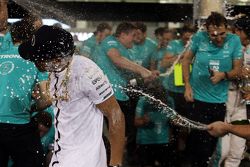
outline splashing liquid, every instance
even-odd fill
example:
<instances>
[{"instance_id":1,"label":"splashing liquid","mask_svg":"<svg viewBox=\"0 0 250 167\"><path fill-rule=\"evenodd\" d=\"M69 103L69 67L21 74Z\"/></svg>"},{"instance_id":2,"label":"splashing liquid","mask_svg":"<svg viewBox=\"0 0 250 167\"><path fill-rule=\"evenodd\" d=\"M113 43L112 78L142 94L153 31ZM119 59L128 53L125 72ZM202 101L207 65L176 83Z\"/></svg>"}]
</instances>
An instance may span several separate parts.
<instances>
[{"instance_id":1,"label":"splashing liquid","mask_svg":"<svg viewBox=\"0 0 250 167\"><path fill-rule=\"evenodd\" d=\"M157 104L159 108L163 110L162 112L175 124L179 126L195 129L200 130L207 130L207 125L203 124L199 122L196 122L184 117L179 114L174 110L160 100L153 97L148 94L145 93L140 90L138 90L131 88L126 88L121 86L117 86L120 88L124 90L125 91L134 93L139 94L146 97L152 101L153 103Z\"/></svg>"}]
</instances>

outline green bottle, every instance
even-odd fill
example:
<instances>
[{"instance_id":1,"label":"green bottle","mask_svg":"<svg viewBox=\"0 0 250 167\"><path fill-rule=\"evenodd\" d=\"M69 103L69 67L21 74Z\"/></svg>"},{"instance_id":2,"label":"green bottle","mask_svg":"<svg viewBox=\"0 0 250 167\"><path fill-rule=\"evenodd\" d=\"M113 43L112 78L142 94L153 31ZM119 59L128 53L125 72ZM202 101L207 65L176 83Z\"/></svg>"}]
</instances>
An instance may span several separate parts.
<instances>
[{"instance_id":1,"label":"green bottle","mask_svg":"<svg viewBox=\"0 0 250 167\"><path fill-rule=\"evenodd\" d=\"M250 121L247 119L243 119L245 120L236 120L231 122L231 124L236 125L246 125L250 124Z\"/></svg>"}]
</instances>

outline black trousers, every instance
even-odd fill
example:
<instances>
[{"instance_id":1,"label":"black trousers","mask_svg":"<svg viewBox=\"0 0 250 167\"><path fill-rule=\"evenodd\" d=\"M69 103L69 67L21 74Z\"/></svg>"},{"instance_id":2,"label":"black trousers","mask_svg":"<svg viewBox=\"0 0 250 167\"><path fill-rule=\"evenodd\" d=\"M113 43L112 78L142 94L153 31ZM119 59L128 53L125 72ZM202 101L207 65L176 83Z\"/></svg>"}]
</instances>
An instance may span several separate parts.
<instances>
[{"instance_id":1,"label":"black trousers","mask_svg":"<svg viewBox=\"0 0 250 167\"><path fill-rule=\"evenodd\" d=\"M10 157L12 159L13 163L13 167L44 167L45 157L38 132L36 126L31 123L27 124L8 124L0 123L0 167L7 167L8 162Z\"/></svg>"},{"instance_id":2,"label":"black trousers","mask_svg":"<svg viewBox=\"0 0 250 167\"><path fill-rule=\"evenodd\" d=\"M140 144L139 143L137 153L138 151L139 161L140 167L148 166L149 165L153 167L155 166L155 161L157 161L160 163L160 167L173 167L172 162L173 158L171 145L167 144L144 144L142 145Z\"/></svg>"},{"instance_id":3,"label":"black trousers","mask_svg":"<svg viewBox=\"0 0 250 167\"><path fill-rule=\"evenodd\" d=\"M207 167L207 162L212 154L216 146L217 140L217 138L213 137L206 131L201 131L192 129L191 132L188 137L187 146L187 155L189 159L191 162L191 166L194 167ZM226 111L226 107L225 103L208 103L195 100L194 105L193 103L193 108L190 112L190 119L196 121L206 124L207 124L211 123L215 121L224 121Z\"/></svg>"}]
</instances>

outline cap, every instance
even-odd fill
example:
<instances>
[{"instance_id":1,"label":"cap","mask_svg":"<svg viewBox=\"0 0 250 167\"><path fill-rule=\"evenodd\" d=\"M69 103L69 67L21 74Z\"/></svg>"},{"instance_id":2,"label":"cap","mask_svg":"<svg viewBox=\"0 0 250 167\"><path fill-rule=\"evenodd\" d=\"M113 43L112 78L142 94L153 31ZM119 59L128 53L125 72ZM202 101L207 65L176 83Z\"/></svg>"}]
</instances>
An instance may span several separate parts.
<instances>
[{"instance_id":1,"label":"cap","mask_svg":"<svg viewBox=\"0 0 250 167\"><path fill-rule=\"evenodd\" d=\"M72 56L72 54L74 50L74 43L73 38L71 34L65 30L57 27L44 25L44 26L40 27L32 37L32 39L28 40L29 41L23 43L20 45L18 50L21 57L27 60L34 61L39 61L50 60L56 58Z\"/></svg>"},{"instance_id":2,"label":"cap","mask_svg":"<svg viewBox=\"0 0 250 167\"><path fill-rule=\"evenodd\" d=\"M236 28L241 30L245 32L248 37L250 37L250 19L246 18L241 18L237 20L236 21L234 24L234 25Z\"/></svg>"}]
</instances>

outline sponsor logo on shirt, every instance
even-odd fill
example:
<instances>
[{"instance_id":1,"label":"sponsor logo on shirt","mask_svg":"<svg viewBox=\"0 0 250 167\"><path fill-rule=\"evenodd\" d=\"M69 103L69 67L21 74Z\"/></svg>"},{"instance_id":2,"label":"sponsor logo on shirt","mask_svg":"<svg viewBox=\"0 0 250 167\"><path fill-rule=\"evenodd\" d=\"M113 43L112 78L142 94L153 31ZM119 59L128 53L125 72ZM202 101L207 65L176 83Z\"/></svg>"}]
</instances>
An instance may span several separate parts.
<instances>
[{"instance_id":1,"label":"sponsor logo on shirt","mask_svg":"<svg viewBox=\"0 0 250 167\"><path fill-rule=\"evenodd\" d=\"M12 72L14 68L15 67L13 62L9 61L6 61L0 64L0 75L6 75Z\"/></svg>"},{"instance_id":2,"label":"sponsor logo on shirt","mask_svg":"<svg viewBox=\"0 0 250 167\"><path fill-rule=\"evenodd\" d=\"M0 55L0 59L3 58L22 58L18 55Z\"/></svg>"}]
</instances>

